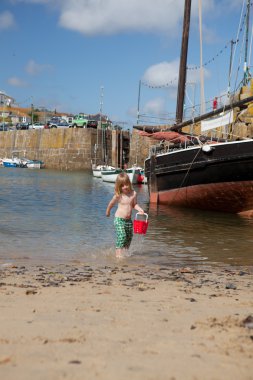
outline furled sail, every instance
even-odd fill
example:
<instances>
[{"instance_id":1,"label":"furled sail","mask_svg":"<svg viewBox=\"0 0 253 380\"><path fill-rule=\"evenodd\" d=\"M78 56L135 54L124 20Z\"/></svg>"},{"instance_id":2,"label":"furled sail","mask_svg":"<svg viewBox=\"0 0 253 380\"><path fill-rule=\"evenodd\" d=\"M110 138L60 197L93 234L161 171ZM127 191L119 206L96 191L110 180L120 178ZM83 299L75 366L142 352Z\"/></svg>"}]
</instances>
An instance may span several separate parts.
<instances>
[{"instance_id":1,"label":"furled sail","mask_svg":"<svg viewBox=\"0 0 253 380\"><path fill-rule=\"evenodd\" d=\"M169 141L175 143L184 143L188 141L189 141L188 137L184 135L179 134L178 132L168 131L162 131L151 133L144 131L138 131L139 135L147 137L150 137L157 140L162 140Z\"/></svg>"}]
</instances>

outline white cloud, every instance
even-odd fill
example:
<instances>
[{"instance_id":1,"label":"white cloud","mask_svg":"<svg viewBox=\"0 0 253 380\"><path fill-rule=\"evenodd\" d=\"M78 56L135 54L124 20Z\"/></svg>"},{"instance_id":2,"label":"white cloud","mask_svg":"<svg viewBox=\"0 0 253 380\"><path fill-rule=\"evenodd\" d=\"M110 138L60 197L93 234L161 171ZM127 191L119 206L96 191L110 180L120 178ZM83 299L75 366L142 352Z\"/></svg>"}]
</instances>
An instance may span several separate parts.
<instances>
[{"instance_id":1,"label":"white cloud","mask_svg":"<svg viewBox=\"0 0 253 380\"><path fill-rule=\"evenodd\" d=\"M9 29L15 26L15 21L13 16L11 12L7 11L3 11L5 12L0 13L0 30Z\"/></svg>"},{"instance_id":2,"label":"white cloud","mask_svg":"<svg viewBox=\"0 0 253 380\"><path fill-rule=\"evenodd\" d=\"M8 84L15 87L26 87L27 85L27 83L21 79L16 77L10 77L8 80Z\"/></svg>"},{"instance_id":3,"label":"white cloud","mask_svg":"<svg viewBox=\"0 0 253 380\"><path fill-rule=\"evenodd\" d=\"M44 71L47 71L52 69L52 66L48 64L41 64L37 63L33 60L31 60L27 63L26 68L27 73L34 76L39 74Z\"/></svg>"},{"instance_id":4,"label":"white cloud","mask_svg":"<svg viewBox=\"0 0 253 380\"><path fill-rule=\"evenodd\" d=\"M183 5L183 1L165 0L156 0L156 2L148 0L111 0L103 1L99 0L87 1L81 1L69 0L64 2L61 10L60 21L60 25L66 28L78 31L82 33L90 35L99 34L112 34L124 31L138 31L142 32L153 31L162 31L173 30L177 25L178 20L182 18ZM164 12L165 8L173 11L171 12Z\"/></svg>"},{"instance_id":5,"label":"white cloud","mask_svg":"<svg viewBox=\"0 0 253 380\"><path fill-rule=\"evenodd\" d=\"M150 115L157 115L155 116L163 115L167 113L166 107L166 103L164 98L157 97L150 100L145 103L142 108L141 113L142 115L142 113ZM137 120L137 107L133 106L134 107L129 108L127 112L128 116L132 118L136 118ZM145 118L145 116L140 116Z\"/></svg>"},{"instance_id":6,"label":"white cloud","mask_svg":"<svg viewBox=\"0 0 253 380\"><path fill-rule=\"evenodd\" d=\"M189 69L187 72L187 82L195 83L199 83L200 81L200 69L195 69L193 70ZM210 78L211 74L210 71L205 68L204 69L204 78ZM188 66L190 69L193 66L189 65Z\"/></svg>"},{"instance_id":7,"label":"white cloud","mask_svg":"<svg viewBox=\"0 0 253 380\"><path fill-rule=\"evenodd\" d=\"M19 3L40 4L44 5L52 10L59 13L59 25L64 28L76 31L87 35L114 34L122 32L137 31L142 33L149 32L164 32L173 34L177 33L177 29L182 20L184 11L184 0L89 0L12 0ZM219 13L219 10L229 12L241 7L243 0L206 0L202 2L203 15L208 14ZM191 22L198 22L198 0L192 0L192 18Z\"/></svg>"},{"instance_id":8,"label":"white cloud","mask_svg":"<svg viewBox=\"0 0 253 380\"><path fill-rule=\"evenodd\" d=\"M142 33L149 32L166 32L175 33L179 24L183 16L184 4L183 0L110 0L30 0L14 0L34 4L41 3L59 12L59 22L60 26L88 35L109 34L115 34L121 32L137 31ZM203 12L207 12L214 8L215 0L205 0L203 3ZM198 17L198 0L193 0L192 5L192 14L193 18Z\"/></svg>"},{"instance_id":9,"label":"white cloud","mask_svg":"<svg viewBox=\"0 0 253 380\"><path fill-rule=\"evenodd\" d=\"M143 76L143 82L148 84L148 85L152 87L153 86L155 87L164 86L168 84L172 87L173 87L177 86L179 61L177 58L176 60L175 60L171 62L163 62L150 66L145 72Z\"/></svg>"},{"instance_id":10,"label":"white cloud","mask_svg":"<svg viewBox=\"0 0 253 380\"><path fill-rule=\"evenodd\" d=\"M174 93L175 88L177 88L178 84L179 63L179 59L169 62L163 62L150 66L145 72L142 79L143 83L151 87L164 87L168 85L168 87ZM192 82L198 83L200 80L200 76L199 69L190 69L193 67L189 65L190 70L187 71L187 81ZM204 75L206 78L210 77L210 72L206 69L204 69Z\"/></svg>"},{"instance_id":11,"label":"white cloud","mask_svg":"<svg viewBox=\"0 0 253 380\"><path fill-rule=\"evenodd\" d=\"M162 98L156 98L151 100L150 100L143 106L144 113L151 114L159 115L164 113L166 109L165 104L165 100Z\"/></svg>"}]
</instances>

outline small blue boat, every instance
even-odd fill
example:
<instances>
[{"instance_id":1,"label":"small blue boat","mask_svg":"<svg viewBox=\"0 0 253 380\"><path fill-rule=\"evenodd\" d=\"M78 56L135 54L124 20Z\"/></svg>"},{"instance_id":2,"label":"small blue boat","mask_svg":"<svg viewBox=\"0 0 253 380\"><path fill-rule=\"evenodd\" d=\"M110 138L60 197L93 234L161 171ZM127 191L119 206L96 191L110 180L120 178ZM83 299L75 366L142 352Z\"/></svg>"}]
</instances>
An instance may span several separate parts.
<instances>
[{"instance_id":1,"label":"small blue boat","mask_svg":"<svg viewBox=\"0 0 253 380\"><path fill-rule=\"evenodd\" d=\"M3 162L3 166L6 167L17 167L17 164L15 163L7 162Z\"/></svg>"},{"instance_id":2,"label":"small blue boat","mask_svg":"<svg viewBox=\"0 0 253 380\"><path fill-rule=\"evenodd\" d=\"M4 158L2 161L3 166L6 167L19 167L21 163L19 159L17 158Z\"/></svg>"}]
</instances>

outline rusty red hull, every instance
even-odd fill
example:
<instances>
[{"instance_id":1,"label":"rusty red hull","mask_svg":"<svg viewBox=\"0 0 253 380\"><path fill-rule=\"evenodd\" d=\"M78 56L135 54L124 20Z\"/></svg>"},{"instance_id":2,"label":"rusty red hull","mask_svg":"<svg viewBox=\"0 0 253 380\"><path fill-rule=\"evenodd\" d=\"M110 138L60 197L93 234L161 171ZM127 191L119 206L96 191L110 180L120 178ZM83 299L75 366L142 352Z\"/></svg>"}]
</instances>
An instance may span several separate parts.
<instances>
[{"instance_id":1,"label":"rusty red hull","mask_svg":"<svg viewBox=\"0 0 253 380\"><path fill-rule=\"evenodd\" d=\"M200 147L194 147L191 149L180 150L158 155L145 161L145 173L148 179L150 194L150 202L165 204L171 207L186 207L234 213L244 213L253 214L253 140L241 141L212 145L210 151L206 152Z\"/></svg>"},{"instance_id":2,"label":"rusty red hull","mask_svg":"<svg viewBox=\"0 0 253 380\"><path fill-rule=\"evenodd\" d=\"M158 192L158 203L165 204L169 206L194 208L210 210L215 210L232 213L249 212L253 212L253 181L246 182L231 182L215 184L201 185L187 187L166 191Z\"/></svg>"}]
</instances>

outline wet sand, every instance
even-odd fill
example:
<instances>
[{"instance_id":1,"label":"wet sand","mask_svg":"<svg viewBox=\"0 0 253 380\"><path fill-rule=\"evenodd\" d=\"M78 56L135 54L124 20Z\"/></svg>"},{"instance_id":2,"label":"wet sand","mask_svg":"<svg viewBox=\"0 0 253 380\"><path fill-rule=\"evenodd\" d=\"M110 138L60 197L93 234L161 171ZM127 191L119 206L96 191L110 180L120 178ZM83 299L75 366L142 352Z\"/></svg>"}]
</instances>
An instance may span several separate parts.
<instances>
[{"instance_id":1,"label":"wet sand","mask_svg":"<svg viewBox=\"0 0 253 380\"><path fill-rule=\"evenodd\" d=\"M156 267L150 268L129 266L126 259L112 265L94 268L78 262L67 265L5 265L0 268L0 294L0 375L3 380L65 379L132 380L182 380L220 380L253 380L253 310L252 269L246 268L225 269L217 268L182 268Z\"/></svg>"}]
</instances>

